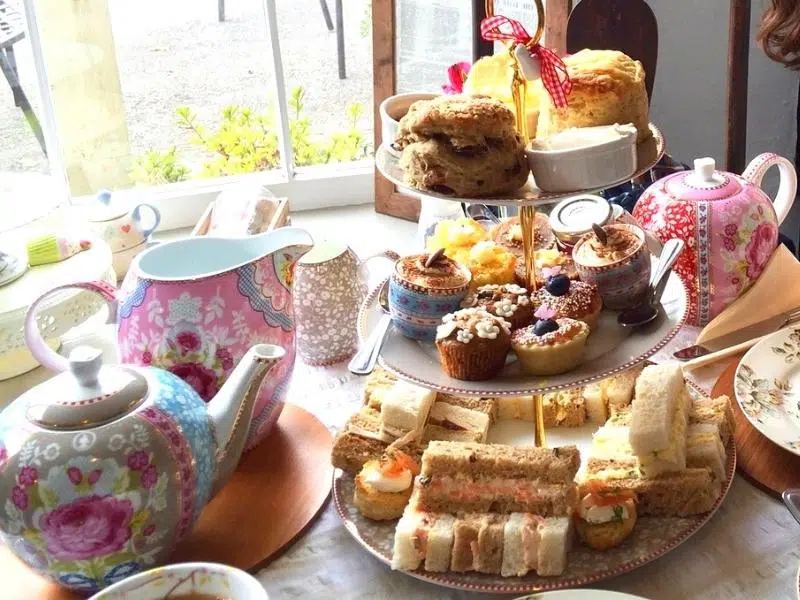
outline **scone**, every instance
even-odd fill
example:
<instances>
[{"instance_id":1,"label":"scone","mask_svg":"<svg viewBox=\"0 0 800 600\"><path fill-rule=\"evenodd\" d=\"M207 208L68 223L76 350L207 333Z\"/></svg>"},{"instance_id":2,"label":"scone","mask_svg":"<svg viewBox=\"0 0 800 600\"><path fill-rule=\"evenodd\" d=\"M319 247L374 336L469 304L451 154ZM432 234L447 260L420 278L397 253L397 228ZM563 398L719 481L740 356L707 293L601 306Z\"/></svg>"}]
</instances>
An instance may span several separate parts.
<instances>
[{"instance_id":1,"label":"scone","mask_svg":"<svg viewBox=\"0 0 800 600\"><path fill-rule=\"evenodd\" d=\"M610 50L593 50L585 49L563 59L573 86L567 99L568 107L557 109L548 94L541 95L540 114L538 122L537 137L542 138L570 128L632 123L638 129L637 144L650 137L648 100L645 84L645 74L642 64L621 52Z\"/></svg>"},{"instance_id":2,"label":"scone","mask_svg":"<svg viewBox=\"0 0 800 600\"><path fill-rule=\"evenodd\" d=\"M464 146L470 150L459 150L446 140L432 139L409 144L404 149L399 163L404 173L404 182L413 188L426 190L449 196L471 198L503 194L519 189L528 180L529 168L522 143L518 138L500 138L482 150L473 150L474 146Z\"/></svg>"},{"instance_id":3,"label":"scone","mask_svg":"<svg viewBox=\"0 0 800 600\"><path fill-rule=\"evenodd\" d=\"M529 168L522 141L516 130L514 113L499 101L479 96L456 95L415 102L400 122L394 147L402 151L400 165L404 173L404 181L412 187L452 196L479 197L511 192L521 187L528 178Z\"/></svg>"}]
</instances>

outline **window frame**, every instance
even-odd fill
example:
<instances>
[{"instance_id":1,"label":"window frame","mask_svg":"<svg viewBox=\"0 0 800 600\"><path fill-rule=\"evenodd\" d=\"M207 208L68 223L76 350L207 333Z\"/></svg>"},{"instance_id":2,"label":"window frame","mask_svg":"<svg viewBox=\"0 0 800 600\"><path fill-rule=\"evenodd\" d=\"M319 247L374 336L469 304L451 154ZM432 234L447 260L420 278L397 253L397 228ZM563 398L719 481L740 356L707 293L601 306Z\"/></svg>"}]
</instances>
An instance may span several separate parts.
<instances>
[{"instance_id":1,"label":"window frame","mask_svg":"<svg viewBox=\"0 0 800 600\"><path fill-rule=\"evenodd\" d=\"M281 163L278 169L237 176L229 176L150 186L137 186L113 191L121 206L131 206L143 201L153 204L162 214L160 230L166 231L194 226L217 195L224 190L240 184L253 183L267 185L276 196L289 198L290 210L294 212L346 205L368 204L373 202L374 159L295 168L289 130L289 113L277 21L275 0L262 0L267 35L272 49L271 58L275 79L273 91L276 99L278 124L277 132L281 155ZM48 154L49 171L63 191L62 198L79 211L94 200L92 196L73 196L70 192L55 120L55 114L39 28L35 0L21 0L27 25L27 34L31 49L42 106L40 118Z\"/></svg>"}]
</instances>

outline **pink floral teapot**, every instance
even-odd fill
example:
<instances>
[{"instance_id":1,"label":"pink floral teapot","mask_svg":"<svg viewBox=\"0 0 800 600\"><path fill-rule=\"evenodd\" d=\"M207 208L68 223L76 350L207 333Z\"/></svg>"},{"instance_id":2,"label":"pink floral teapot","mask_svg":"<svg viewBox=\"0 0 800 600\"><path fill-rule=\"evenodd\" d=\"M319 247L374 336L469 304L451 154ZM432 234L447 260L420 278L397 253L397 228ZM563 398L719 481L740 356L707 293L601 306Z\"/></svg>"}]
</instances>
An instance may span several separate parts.
<instances>
[{"instance_id":1,"label":"pink floral teapot","mask_svg":"<svg viewBox=\"0 0 800 600\"><path fill-rule=\"evenodd\" d=\"M53 352L42 339L34 315L42 297L30 308L25 327L27 344L39 363L60 374L26 392L0 414L0 532L6 545L30 567L67 588L88 594L164 561L197 520L201 510L231 475L243 450L261 382L286 353L278 346L263 344L252 347L208 405L182 378L160 368L102 364L102 352L87 346L75 348L67 359ZM99 288L110 307L115 307L113 288Z\"/></svg>"},{"instance_id":2,"label":"pink floral teapot","mask_svg":"<svg viewBox=\"0 0 800 600\"><path fill-rule=\"evenodd\" d=\"M694 161L694 170L672 174L651 185L636 204L633 215L643 228L664 242L671 238L681 238L686 247L673 268L683 282L688 296L686 323L702 327L721 312L758 278L778 244L778 227L788 214L795 199L797 179L794 167L790 161L774 154L765 153L754 158L741 176L716 170L713 158L702 158ZM760 186L764 174L771 166L778 166L780 174L780 185L774 204Z\"/></svg>"}]
</instances>

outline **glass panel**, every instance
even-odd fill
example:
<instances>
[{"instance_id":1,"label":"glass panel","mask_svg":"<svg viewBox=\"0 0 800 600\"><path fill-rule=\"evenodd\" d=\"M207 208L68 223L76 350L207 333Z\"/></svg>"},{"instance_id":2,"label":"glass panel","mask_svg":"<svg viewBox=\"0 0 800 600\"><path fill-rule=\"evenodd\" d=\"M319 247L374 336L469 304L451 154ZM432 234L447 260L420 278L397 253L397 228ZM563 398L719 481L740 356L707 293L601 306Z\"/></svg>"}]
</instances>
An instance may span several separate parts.
<instances>
[{"instance_id":1,"label":"glass panel","mask_svg":"<svg viewBox=\"0 0 800 600\"><path fill-rule=\"evenodd\" d=\"M373 152L373 110L371 0L282 0L277 3L277 17L288 108L290 134L296 166L344 163L370 158Z\"/></svg>"},{"instance_id":2,"label":"glass panel","mask_svg":"<svg viewBox=\"0 0 800 600\"><path fill-rule=\"evenodd\" d=\"M447 81L446 70L453 63L463 61L472 62L472 33L474 28L471 2L464 0L395 0L396 56L396 89L398 93L418 91L441 92L441 86Z\"/></svg>"},{"instance_id":3,"label":"glass panel","mask_svg":"<svg viewBox=\"0 0 800 600\"><path fill-rule=\"evenodd\" d=\"M218 14L217 0L83 0L74 3L61 0L31 0L36 7L64 165L72 194L78 196L93 193L102 188L117 189L274 169L279 165L272 65L261 0L238 0L226 2L224 20Z\"/></svg>"}]
</instances>

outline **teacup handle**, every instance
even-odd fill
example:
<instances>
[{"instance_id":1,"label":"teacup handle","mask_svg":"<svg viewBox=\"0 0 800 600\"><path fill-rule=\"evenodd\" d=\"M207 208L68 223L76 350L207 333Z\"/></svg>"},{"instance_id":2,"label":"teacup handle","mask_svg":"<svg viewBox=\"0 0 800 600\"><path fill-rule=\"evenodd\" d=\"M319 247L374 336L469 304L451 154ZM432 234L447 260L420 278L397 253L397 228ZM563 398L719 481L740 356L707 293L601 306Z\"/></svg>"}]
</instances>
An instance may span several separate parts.
<instances>
[{"instance_id":1,"label":"teacup handle","mask_svg":"<svg viewBox=\"0 0 800 600\"><path fill-rule=\"evenodd\" d=\"M368 281L369 271L368 263L372 260L378 258L383 258L395 262L401 257L396 252L387 249L369 256L360 261L360 269L361 279L364 281Z\"/></svg>"},{"instance_id":2,"label":"teacup handle","mask_svg":"<svg viewBox=\"0 0 800 600\"><path fill-rule=\"evenodd\" d=\"M41 335L36 319L36 313L39 306L43 301L55 292L71 289L81 289L97 293L105 300L109 308L109 317L107 323L116 323L117 309L117 300L115 288L109 284L102 281L93 281L89 282L80 282L58 286L46 292L41 296L30 306L26 315L24 329L26 344L32 354L41 365L55 372L66 371L69 367L69 360L50 348Z\"/></svg>"},{"instance_id":3,"label":"teacup handle","mask_svg":"<svg viewBox=\"0 0 800 600\"><path fill-rule=\"evenodd\" d=\"M790 210L794 201L797 188L797 176L794 166L791 161L781 156L771 153L764 153L755 157L747 166L742 177L760 188L762 180L767 170L774 166L779 167L780 179L778 193L773 201L779 225L783 222Z\"/></svg>"},{"instance_id":4,"label":"teacup handle","mask_svg":"<svg viewBox=\"0 0 800 600\"><path fill-rule=\"evenodd\" d=\"M148 239L150 236L157 228L160 223L161 217L159 210L153 205L146 203L141 203L134 208L132 212L132 217L137 227L141 232L144 238ZM146 208L152 211L154 224L150 228L146 229L142 227L141 222L142 220L141 209Z\"/></svg>"}]
</instances>

